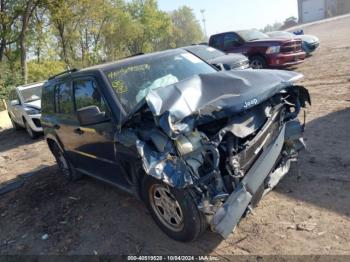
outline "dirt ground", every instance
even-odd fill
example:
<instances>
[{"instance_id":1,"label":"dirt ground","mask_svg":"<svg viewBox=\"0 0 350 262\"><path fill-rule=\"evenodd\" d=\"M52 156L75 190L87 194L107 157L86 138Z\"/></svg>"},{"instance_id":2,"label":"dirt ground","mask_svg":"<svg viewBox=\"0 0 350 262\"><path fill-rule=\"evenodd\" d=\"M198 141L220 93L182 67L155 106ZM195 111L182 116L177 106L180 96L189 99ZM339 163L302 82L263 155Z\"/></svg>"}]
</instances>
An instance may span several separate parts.
<instances>
[{"instance_id":1,"label":"dirt ground","mask_svg":"<svg viewBox=\"0 0 350 262\"><path fill-rule=\"evenodd\" d=\"M305 137L308 148L300 157L300 161L274 191L264 198L253 214L242 220L235 232L228 239L224 240L216 234L208 231L203 237L192 243L179 243L168 238L154 223L142 202L123 194L114 188L91 179L85 178L75 183L68 183L61 177L44 141L31 141L24 132L0 131L0 187L21 177L24 184L21 188L0 196L0 254L194 254L213 255L223 258L233 254L350 254L350 30L350 17L340 20L334 21L305 28L305 32L317 35L321 41L321 48L303 64L293 69L306 75L301 83L311 91L313 105L307 111L307 121ZM34 172L40 167L35 176L29 176L27 172Z\"/></svg>"}]
</instances>

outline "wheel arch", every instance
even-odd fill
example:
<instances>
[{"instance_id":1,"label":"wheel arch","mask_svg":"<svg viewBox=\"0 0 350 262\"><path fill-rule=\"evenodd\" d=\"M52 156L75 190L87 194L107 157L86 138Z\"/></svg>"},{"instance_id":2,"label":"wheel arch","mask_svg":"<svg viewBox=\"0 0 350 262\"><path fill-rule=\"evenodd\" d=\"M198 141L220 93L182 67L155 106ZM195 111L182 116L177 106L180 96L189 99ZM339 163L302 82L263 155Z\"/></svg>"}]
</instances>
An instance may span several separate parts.
<instances>
[{"instance_id":1,"label":"wheel arch","mask_svg":"<svg viewBox=\"0 0 350 262\"><path fill-rule=\"evenodd\" d=\"M51 152L52 152L52 148L55 143L60 149L61 150L64 152L64 148L61 142L58 137L55 136L51 134L47 134L49 135L46 135L45 139Z\"/></svg>"}]
</instances>

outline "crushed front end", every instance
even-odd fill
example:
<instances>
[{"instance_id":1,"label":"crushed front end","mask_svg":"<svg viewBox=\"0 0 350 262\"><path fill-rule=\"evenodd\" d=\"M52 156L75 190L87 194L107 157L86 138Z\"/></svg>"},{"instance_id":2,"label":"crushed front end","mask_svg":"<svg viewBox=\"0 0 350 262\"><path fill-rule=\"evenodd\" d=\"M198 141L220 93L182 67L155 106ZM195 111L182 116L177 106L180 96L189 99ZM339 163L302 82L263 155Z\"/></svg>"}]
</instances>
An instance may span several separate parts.
<instances>
[{"instance_id":1,"label":"crushed front end","mask_svg":"<svg viewBox=\"0 0 350 262\"><path fill-rule=\"evenodd\" d=\"M262 71L248 70L248 72L221 72L216 74L198 76L158 90L153 90L147 97L147 107L142 115L143 131L138 130L136 146L142 159L144 169L147 174L161 180L170 186L179 189L188 189L194 193L198 209L204 213L211 228L226 238L234 229L243 215L280 181L289 169L291 161L295 161L300 150L305 147L302 136L304 127L297 118L302 108L311 103L309 93L304 87L292 83L301 78L300 74L284 71L260 70Z\"/></svg>"}]
</instances>

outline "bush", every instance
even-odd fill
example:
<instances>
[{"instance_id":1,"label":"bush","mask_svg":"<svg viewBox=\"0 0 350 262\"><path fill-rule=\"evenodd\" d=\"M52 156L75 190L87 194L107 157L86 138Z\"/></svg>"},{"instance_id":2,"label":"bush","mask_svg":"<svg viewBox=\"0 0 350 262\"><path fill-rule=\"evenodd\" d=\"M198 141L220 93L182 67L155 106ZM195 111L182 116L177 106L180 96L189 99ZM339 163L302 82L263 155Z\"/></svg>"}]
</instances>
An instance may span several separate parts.
<instances>
[{"instance_id":1,"label":"bush","mask_svg":"<svg viewBox=\"0 0 350 262\"><path fill-rule=\"evenodd\" d=\"M12 64L6 63L2 62L4 63L0 63L0 73L1 71L0 78L0 111L5 110L5 105L2 103L2 99L7 99L10 89L16 86L21 84L21 81L20 68L18 64Z\"/></svg>"},{"instance_id":2,"label":"bush","mask_svg":"<svg viewBox=\"0 0 350 262\"><path fill-rule=\"evenodd\" d=\"M28 83L30 83L47 80L50 76L57 74L67 69L64 62L58 61L49 60L45 60L39 63L35 61L29 61L28 64Z\"/></svg>"}]
</instances>

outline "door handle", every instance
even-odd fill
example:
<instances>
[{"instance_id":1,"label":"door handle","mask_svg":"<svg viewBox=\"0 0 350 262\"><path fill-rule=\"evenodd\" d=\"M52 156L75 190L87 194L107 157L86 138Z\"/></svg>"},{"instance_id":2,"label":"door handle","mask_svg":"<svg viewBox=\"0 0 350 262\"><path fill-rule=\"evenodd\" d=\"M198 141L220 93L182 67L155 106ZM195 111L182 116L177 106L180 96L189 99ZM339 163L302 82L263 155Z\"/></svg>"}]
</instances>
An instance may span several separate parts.
<instances>
[{"instance_id":1,"label":"door handle","mask_svg":"<svg viewBox=\"0 0 350 262\"><path fill-rule=\"evenodd\" d=\"M53 127L55 129L60 129L60 125L56 124L54 124Z\"/></svg>"},{"instance_id":2,"label":"door handle","mask_svg":"<svg viewBox=\"0 0 350 262\"><path fill-rule=\"evenodd\" d=\"M79 128L75 128L77 129L74 129L74 133L79 134L77 135L81 135L85 132Z\"/></svg>"}]
</instances>

